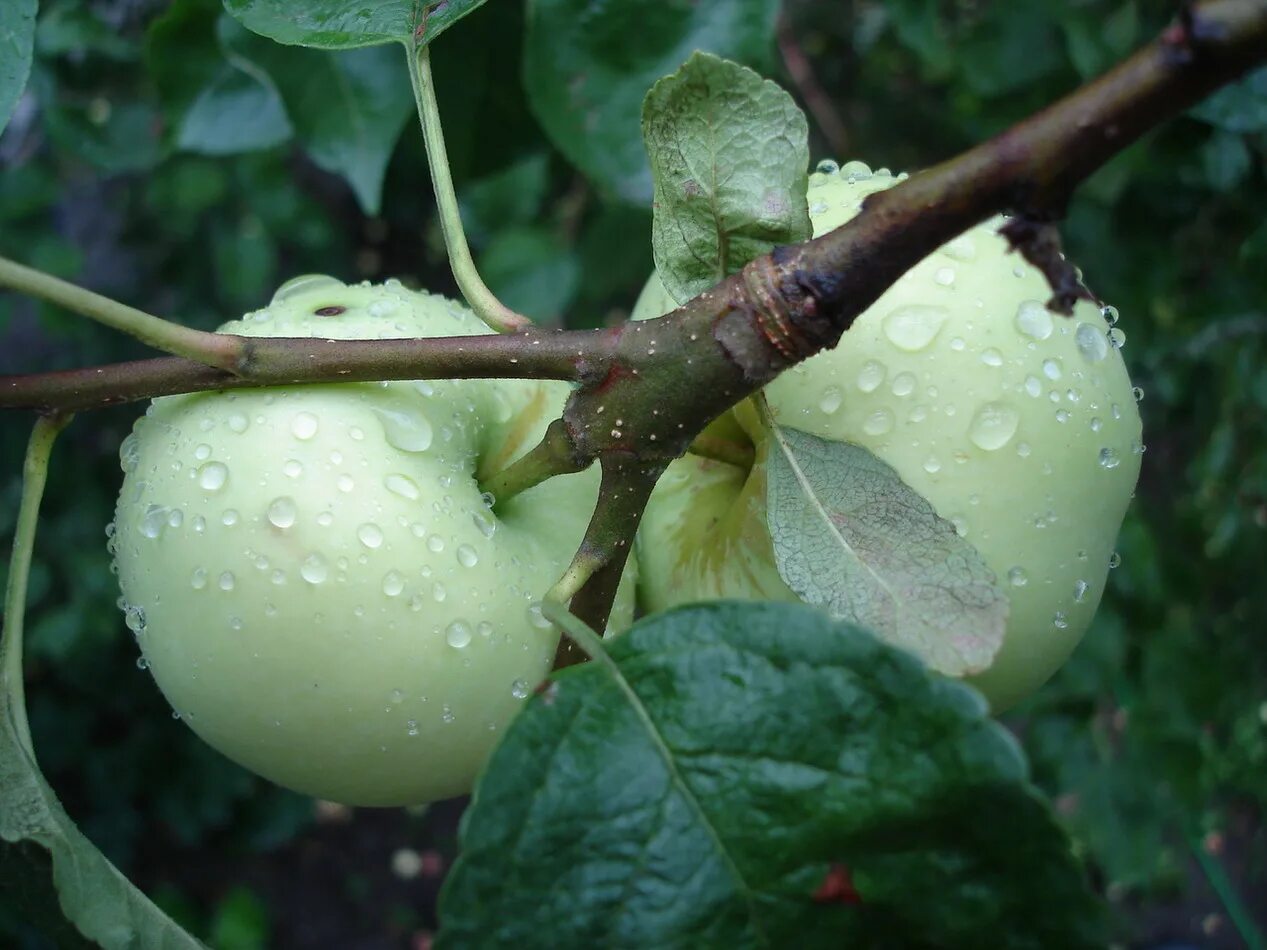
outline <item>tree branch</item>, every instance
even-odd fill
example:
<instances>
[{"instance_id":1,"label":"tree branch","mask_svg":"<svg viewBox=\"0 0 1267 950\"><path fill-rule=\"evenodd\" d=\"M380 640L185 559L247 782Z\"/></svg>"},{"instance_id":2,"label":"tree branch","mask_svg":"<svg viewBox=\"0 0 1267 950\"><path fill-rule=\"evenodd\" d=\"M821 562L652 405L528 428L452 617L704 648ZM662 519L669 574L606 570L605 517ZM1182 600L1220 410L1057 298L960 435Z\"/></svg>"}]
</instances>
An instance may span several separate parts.
<instances>
[{"instance_id":1,"label":"tree branch","mask_svg":"<svg viewBox=\"0 0 1267 950\"><path fill-rule=\"evenodd\" d=\"M608 331L543 331L535 329L512 335L374 340L339 340L224 336L242 347L237 372L221 370L182 358L159 358L68 371L0 377L0 409L33 409L44 412L86 410L178 393L306 383L410 379L468 378L515 378L581 381L604 372L614 338Z\"/></svg>"}]
</instances>

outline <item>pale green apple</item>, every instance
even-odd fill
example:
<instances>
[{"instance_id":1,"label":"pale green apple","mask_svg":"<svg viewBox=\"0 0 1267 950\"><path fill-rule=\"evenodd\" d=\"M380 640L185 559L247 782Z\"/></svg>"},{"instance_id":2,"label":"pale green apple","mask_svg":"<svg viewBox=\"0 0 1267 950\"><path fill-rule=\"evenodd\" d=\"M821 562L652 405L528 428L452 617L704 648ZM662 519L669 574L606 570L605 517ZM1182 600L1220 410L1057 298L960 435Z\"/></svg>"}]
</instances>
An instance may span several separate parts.
<instances>
[{"instance_id":1,"label":"pale green apple","mask_svg":"<svg viewBox=\"0 0 1267 950\"><path fill-rule=\"evenodd\" d=\"M317 796L360 806L422 803L465 792L508 721L550 668L559 636L533 606L562 574L578 545L597 495L597 471L556 478L491 508L478 483L533 445L563 407L567 384L522 380L450 380L301 386L167 397L155 401L121 449L124 478L112 536L126 616L158 684L179 716L218 751L275 782ZM466 309L442 297L408 291L399 284L349 286L315 275L289 282L266 308L220 328L241 335L340 338L438 337L490 332ZM630 621L632 588L619 598L612 627Z\"/></svg>"},{"instance_id":2,"label":"pale green apple","mask_svg":"<svg viewBox=\"0 0 1267 950\"><path fill-rule=\"evenodd\" d=\"M972 679L999 710L1038 688L1067 657L1087 629L1103 593L1116 536L1136 484L1142 449L1140 417L1118 342L1098 307L1080 302L1072 319L1051 314L1043 305L1051 293L1042 275L1006 247L996 218L955 239L908 272L856 321L836 347L783 374L764 390L777 422L824 438L861 445L889 464L976 548L1010 598L1010 613L1003 645L991 668ZM757 446L757 464L750 470L690 455L672 464L654 493L639 534L640 598L649 611L713 597L797 599L778 574L766 525L763 433L749 407L713 424L710 434ZM807 198L816 235L832 229L856 214L864 197L896 181L854 162L838 172L812 174ZM654 275L637 305L635 317L657 316L675 305Z\"/></svg>"}]
</instances>

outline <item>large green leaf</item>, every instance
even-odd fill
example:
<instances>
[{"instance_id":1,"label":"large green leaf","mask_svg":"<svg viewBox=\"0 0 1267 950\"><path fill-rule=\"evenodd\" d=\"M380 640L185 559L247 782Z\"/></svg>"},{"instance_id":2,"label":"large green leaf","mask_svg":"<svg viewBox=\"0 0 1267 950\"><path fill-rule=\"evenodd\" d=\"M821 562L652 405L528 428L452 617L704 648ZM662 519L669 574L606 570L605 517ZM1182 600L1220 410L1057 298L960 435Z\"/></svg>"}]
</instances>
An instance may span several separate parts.
<instances>
[{"instance_id":1,"label":"large green leaf","mask_svg":"<svg viewBox=\"0 0 1267 950\"><path fill-rule=\"evenodd\" d=\"M525 706L494 753L462 823L462 852L441 895L440 947L929 947L998 948L1092 947L1099 944L1100 914L1063 835L1027 780L1025 764L1009 734L988 718L979 695L962 685L928 673L914 657L805 605L725 602L679 609L644 620L610 644L609 658L557 673Z\"/></svg>"},{"instance_id":2,"label":"large green leaf","mask_svg":"<svg viewBox=\"0 0 1267 950\"><path fill-rule=\"evenodd\" d=\"M603 188L628 202L646 204L652 196L651 177L638 125L645 93L657 79L676 69L695 49L703 50L759 68L768 63L779 0L664 0L652 4L641 0L535 0L530 4L525 53L525 82L534 113L559 150Z\"/></svg>"},{"instance_id":3,"label":"large green leaf","mask_svg":"<svg viewBox=\"0 0 1267 950\"><path fill-rule=\"evenodd\" d=\"M226 9L248 29L284 44L339 49L377 45L392 42L429 43L460 19L483 4L485 0L386 0L374 3L350 4L341 0L224 0Z\"/></svg>"},{"instance_id":4,"label":"large green leaf","mask_svg":"<svg viewBox=\"0 0 1267 950\"><path fill-rule=\"evenodd\" d=\"M0 6L0 132L5 127L24 88L30 71L33 53L37 0L5 0Z\"/></svg>"},{"instance_id":5,"label":"large green leaf","mask_svg":"<svg viewBox=\"0 0 1267 950\"><path fill-rule=\"evenodd\" d=\"M979 553L887 464L859 445L833 442L790 428L769 424L767 467L767 520L780 577L805 601L827 608L833 615L867 627L891 643L913 651L936 670L954 676L985 670L1002 644L1009 603Z\"/></svg>"},{"instance_id":6,"label":"large green leaf","mask_svg":"<svg viewBox=\"0 0 1267 950\"><path fill-rule=\"evenodd\" d=\"M668 292L682 304L779 244L798 243L813 234L806 200L809 154L807 121L788 93L747 68L706 53L696 53L678 72L655 83L643 103L642 127L654 180L653 244L656 268Z\"/></svg>"}]
</instances>

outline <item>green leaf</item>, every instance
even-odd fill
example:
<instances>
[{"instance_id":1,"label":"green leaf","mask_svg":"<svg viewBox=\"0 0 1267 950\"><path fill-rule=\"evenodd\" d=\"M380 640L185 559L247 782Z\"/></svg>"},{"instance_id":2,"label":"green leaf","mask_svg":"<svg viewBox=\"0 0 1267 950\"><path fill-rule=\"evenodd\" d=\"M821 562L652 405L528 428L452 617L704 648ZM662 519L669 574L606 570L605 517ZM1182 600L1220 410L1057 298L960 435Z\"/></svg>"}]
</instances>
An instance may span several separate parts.
<instances>
[{"instance_id":1,"label":"green leaf","mask_svg":"<svg viewBox=\"0 0 1267 950\"><path fill-rule=\"evenodd\" d=\"M980 696L965 686L928 674L912 656L805 605L723 602L674 610L643 621L609 644L609 657L558 673L524 708L492 756L462 823L461 853L441 893L439 946L594 947L980 947L986 933L992 948L1097 947L1100 911L1046 806L1027 782L1025 764L1009 734L987 717Z\"/></svg>"},{"instance_id":2,"label":"green leaf","mask_svg":"<svg viewBox=\"0 0 1267 950\"><path fill-rule=\"evenodd\" d=\"M397 140L414 107L404 60L397 48L371 48L332 52L283 47L251 37L233 23L234 45L245 57L262 68L279 89L298 141L317 165L349 182L366 214L377 214L380 209L383 179Z\"/></svg>"},{"instance_id":3,"label":"green leaf","mask_svg":"<svg viewBox=\"0 0 1267 950\"><path fill-rule=\"evenodd\" d=\"M779 3L775 0L663 0L654 4L638 0L535 0L530 5L525 51L525 81L534 115L562 153L604 189L629 203L646 204L652 196L652 182L639 131L640 108L647 89L660 77L676 69L694 50L703 50L759 68L768 63Z\"/></svg>"},{"instance_id":4,"label":"green leaf","mask_svg":"<svg viewBox=\"0 0 1267 950\"><path fill-rule=\"evenodd\" d=\"M541 212L549 182L548 170L549 160L545 152L537 152L520 159L491 174L460 188L459 199L463 223L469 240L477 246L493 238L499 229L509 225L527 225Z\"/></svg>"},{"instance_id":5,"label":"green leaf","mask_svg":"<svg viewBox=\"0 0 1267 950\"><path fill-rule=\"evenodd\" d=\"M0 7L0 132L4 129L26 84L32 61L36 20L37 0L6 0Z\"/></svg>"},{"instance_id":6,"label":"green leaf","mask_svg":"<svg viewBox=\"0 0 1267 950\"><path fill-rule=\"evenodd\" d=\"M208 155L226 155L281 145L291 137L292 128L276 89L265 74L241 64L228 66L202 92L182 119L177 132L176 144L181 150Z\"/></svg>"},{"instance_id":7,"label":"green leaf","mask_svg":"<svg viewBox=\"0 0 1267 950\"><path fill-rule=\"evenodd\" d=\"M580 280L579 264L575 256L558 237L541 227L518 227L504 229L492 239L479 258L480 271L490 287L501 300L515 310L547 323L557 323L572 302Z\"/></svg>"},{"instance_id":8,"label":"green leaf","mask_svg":"<svg viewBox=\"0 0 1267 950\"><path fill-rule=\"evenodd\" d=\"M807 120L788 93L749 69L705 53L696 53L674 74L658 81L647 94L642 111L642 128L654 180L653 246L656 268L668 292L682 304L777 245L807 240L813 233L806 200L809 154Z\"/></svg>"},{"instance_id":9,"label":"green leaf","mask_svg":"<svg viewBox=\"0 0 1267 950\"><path fill-rule=\"evenodd\" d=\"M1228 132L1239 133L1250 133L1267 131L1267 66L1252 72L1238 83L1222 88L1191 110L1190 114L1194 117Z\"/></svg>"},{"instance_id":10,"label":"green leaf","mask_svg":"<svg viewBox=\"0 0 1267 950\"><path fill-rule=\"evenodd\" d=\"M804 601L827 608L833 615L865 626L889 642L915 652L934 669L953 676L985 670L1002 643L1009 603L977 551L888 465L857 444L831 442L797 430L770 424L767 448L767 518L779 575Z\"/></svg>"},{"instance_id":11,"label":"green leaf","mask_svg":"<svg viewBox=\"0 0 1267 950\"><path fill-rule=\"evenodd\" d=\"M283 44L335 49L343 49L397 42L426 45L463 17L484 4L485 0L384 0L371 4L350 4L342 0L310 0L297 4L291 0L224 0L225 9L248 29Z\"/></svg>"}]
</instances>

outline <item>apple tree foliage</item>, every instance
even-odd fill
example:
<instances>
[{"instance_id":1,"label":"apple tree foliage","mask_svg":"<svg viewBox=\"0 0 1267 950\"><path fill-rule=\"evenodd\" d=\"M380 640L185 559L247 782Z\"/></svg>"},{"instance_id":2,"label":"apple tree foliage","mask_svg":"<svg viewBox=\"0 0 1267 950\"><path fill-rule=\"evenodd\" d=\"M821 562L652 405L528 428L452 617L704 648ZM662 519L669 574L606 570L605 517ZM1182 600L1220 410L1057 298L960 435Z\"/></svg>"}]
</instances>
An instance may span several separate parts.
<instances>
[{"instance_id":1,"label":"apple tree foliage","mask_svg":"<svg viewBox=\"0 0 1267 950\"><path fill-rule=\"evenodd\" d=\"M1253 634L1267 623L1267 593L1257 581L1267 514L1267 291L1267 74L1259 71L1123 153L1079 190L1062 230L1094 288L1121 310L1150 444L1143 482L1120 542L1121 560L1092 633L1058 678L1008 719L1020 742L986 715L977 697L861 631L794 607L685 609L645 619L592 664L560 672L528 702L493 756L463 823L462 852L441 900L440 945L739 945L978 946L981 932L1000 934L998 946L1098 946L1108 925L1128 934L1129 915L1104 915L1086 878L1112 899L1153 900L1200 869L1243 939L1255 940L1254 918L1238 895L1263 879L1231 880L1203 840L1241 828L1267 805L1267 659ZM623 317L653 262L650 202L663 169L648 161L638 117L647 90L699 48L772 77L804 98L814 153L917 168L997 131L1119 59L1161 27L1170 9L1133 2L942 7L904 0L852 4L683 2L381 3L352 14L333 0L177 0L171 3L16 0L0 16L0 252L205 329L263 303L287 275L319 271L354 279L420 272L431 289L451 291L431 200L408 80L398 44L428 36L465 224L486 281L515 309L584 327ZM0 935L38 925L68 945L194 946L218 935L216 911L174 911L188 933L123 877L147 837L191 847L215 835L244 850L269 849L303 832L311 804L244 773L173 724L123 634L102 535L118 480L116 452L134 413L124 408L83 417L58 444L31 571L25 642L29 736L14 713L11 662L0 710ZM143 355L134 343L35 302L0 295L0 373L65 368ZM17 532L25 425L9 413L0 418L0 532ZM791 221L767 243L803 238L807 222ZM777 174L801 192L799 153ZM807 86L796 64L808 55L817 74ZM683 267L684 289L711 283Z\"/></svg>"}]
</instances>

